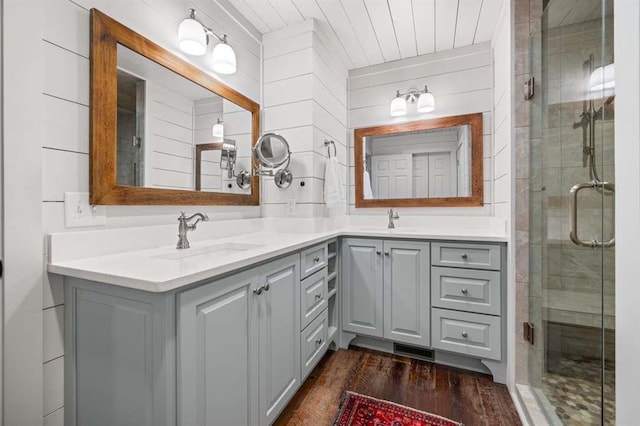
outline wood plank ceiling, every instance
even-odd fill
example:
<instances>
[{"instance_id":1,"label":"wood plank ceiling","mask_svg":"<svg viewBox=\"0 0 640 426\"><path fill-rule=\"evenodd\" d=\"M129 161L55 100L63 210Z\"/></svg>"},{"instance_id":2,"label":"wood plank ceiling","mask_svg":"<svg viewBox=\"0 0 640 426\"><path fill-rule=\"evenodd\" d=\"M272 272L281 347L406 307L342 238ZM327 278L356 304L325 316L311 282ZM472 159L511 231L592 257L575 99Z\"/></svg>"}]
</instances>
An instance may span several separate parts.
<instances>
[{"instance_id":1,"label":"wood plank ceiling","mask_svg":"<svg viewBox=\"0 0 640 426\"><path fill-rule=\"evenodd\" d=\"M344 51L343 60L350 69L358 68L489 41L492 36L503 0L227 0L263 34L300 22L308 18L315 18L329 29L329 34L338 41Z\"/></svg>"}]
</instances>

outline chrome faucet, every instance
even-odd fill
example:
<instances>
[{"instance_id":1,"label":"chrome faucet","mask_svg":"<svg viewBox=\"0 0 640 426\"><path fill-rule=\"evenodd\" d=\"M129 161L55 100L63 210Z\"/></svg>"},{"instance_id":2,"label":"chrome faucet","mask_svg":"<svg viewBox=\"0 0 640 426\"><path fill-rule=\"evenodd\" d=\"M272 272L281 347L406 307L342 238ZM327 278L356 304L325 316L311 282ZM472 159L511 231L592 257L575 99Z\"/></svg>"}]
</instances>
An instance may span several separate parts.
<instances>
[{"instance_id":1,"label":"chrome faucet","mask_svg":"<svg viewBox=\"0 0 640 426\"><path fill-rule=\"evenodd\" d=\"M203 213L196 213L189 217L186 217L186 214L183 210L178 218L179 224L179 231L178 238L177 249L188 249L190 246L189 242L187 238L187 232L191 230L195 230L197 225L201 221L208 221L209 219L207 215ZM192 224L187 223L196 217L199 218Z\"/></svg>"},{"instance_id":2,"label":"chrome faucet","mask_svg":"<svg viewBox=\"0 0 640 426\"><path fill-rule=\"evenodd\" d=\"M394 220L400 219L399 218L398 212L394 213L393 209L390 208L387 213L388 213L389 222L388 224L388 228L390 229L394 229L395 227Z\"/></svg>"}]
</instances>

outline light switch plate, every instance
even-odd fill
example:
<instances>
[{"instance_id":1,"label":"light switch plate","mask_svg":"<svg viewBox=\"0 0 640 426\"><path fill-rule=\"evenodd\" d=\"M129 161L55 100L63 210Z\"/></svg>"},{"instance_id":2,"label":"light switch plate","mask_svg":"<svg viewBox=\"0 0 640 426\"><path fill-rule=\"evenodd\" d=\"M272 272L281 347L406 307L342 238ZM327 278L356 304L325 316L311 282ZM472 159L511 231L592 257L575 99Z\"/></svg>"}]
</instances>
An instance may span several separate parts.
<instances>
[{"instance_id":1,"label":"light switch plate","mask_svg":"<svg viewBox=\"0 0 640 426\"><path fill-rule=\"evenodd\" d=\"M65 227L70 228L81 227L106 226L106 212L104 206L91 206L89 203L89 193L67 192L64 195L65 221Z\"/></svg>"}]
</instances>

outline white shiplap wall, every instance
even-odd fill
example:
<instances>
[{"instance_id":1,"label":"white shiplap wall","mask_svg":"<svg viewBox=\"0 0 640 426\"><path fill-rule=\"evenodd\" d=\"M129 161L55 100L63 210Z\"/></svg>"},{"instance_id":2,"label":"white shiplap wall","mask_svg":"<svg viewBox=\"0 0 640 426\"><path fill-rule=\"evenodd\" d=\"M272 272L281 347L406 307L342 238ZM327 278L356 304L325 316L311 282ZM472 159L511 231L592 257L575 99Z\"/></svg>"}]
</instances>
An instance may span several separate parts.
<instances>
[{"instance_id":1,"label":"white shiplap wall","mask_svg":"<svg viewBox=\"0 0 640 426\"><path fill-rule=\"evenodd\" d=\"M33 102L41 105L42 113L33 117L33 110L20 113L30 117L30 125L39 130L41 137L28 140L6 140L7 144L34 144L41 148L42 173L41 186L32 192L32 196L42 201L43 240L46 233L73 231L64 227L63 202L64 192L88 192L89 108L89 9L95 7L138 32L177 54L176 41L177 25L185 16L189 7L196 8L202 21L217 32L227 34L237 54L239 67L237 74L220 78L227 84L259 102L260 96L261 44L255 29L245 29L214 1L200 0L161 0L150 2L139 0L116 2L105 0L44 0L41 7L44 22L40 41L36 43L37 51L24 54L42 58L43 66L39 67L43 90ZM61 278L41 272L42 290L30 297L43 302L43 384L35 389L32 381L7 392L43 395L41 419L48 425L61 425L63 417L63 290ZM156 223L172 223L181 206L152 207L114 206L106 208L108 227L144 225ZM187 207L189 211L204 210L212 217L259 217L260 207ZM35 424L26 410L8 413L14 424ZM24 268L43 272L47 254L43 251L37 263L23 263ZM206 70L208 58L185 58ZM15 62L5 64L4 72L10 74L19 70ZM18 34L6 33L7 38L19 39ZM38 372L38 367L31 365L30 369Z\"/></svg>"},{"instance_id":2,"label":"white shiplap wall","mask_svg":"<svg viewBox=\"0 0 640 426\"><path fill-rule=\"evenodd\" d=\"M289 142L292 152L291 168L294 178L292 186L287 189L278 189L269 177L263 180L263 216L290 216L286 208L288 200L296 200L295 217L319 217L327 214L323 199L324 167L327 151L324 145L324 139L335 140L344 185L346 182L347 160L347 70L335 58L336 46L332 45L315 20L308 20L301 23L265 35L263 41L264 71L264 95L263 130L276 132L283 135Z\"/></svg>"},{"instance_id":3,"label":"white shiplap wall","mask_svg":"<svg viewBox=\"0 0 640 426\"><path fill-rule=\"evenodd\" d=\"M353 130L358 128L412 121L447 116L474 113L483 113L484 183L484 206L467 208L419 208L403 209L402 213L416 215L487 216L493 216L493 196L494 186L492 137L493 133L493 55L490 43L484 43L479 45L469 46L384 64L353 70L349 72L349 128L350 150L349 209L351 214L384 214L386 209L355 209L355 174L353 140ZM409 113L403 117L394 118L389 115L389 104L398 89L403 93L412 88L423 89L426 84L436 99L436 111L428 114L416 114L415 107L409 106Z\"/></svg>"}]
</instances>

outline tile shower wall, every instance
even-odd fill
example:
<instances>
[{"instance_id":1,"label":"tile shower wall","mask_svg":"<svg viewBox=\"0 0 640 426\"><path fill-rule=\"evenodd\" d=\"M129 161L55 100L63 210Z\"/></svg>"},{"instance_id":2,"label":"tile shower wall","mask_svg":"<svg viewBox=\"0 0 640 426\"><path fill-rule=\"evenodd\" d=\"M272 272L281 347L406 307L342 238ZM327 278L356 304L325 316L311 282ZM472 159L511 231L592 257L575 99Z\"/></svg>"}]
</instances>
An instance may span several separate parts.
<instances>
[{"instance_id":1,"label":"tile shower wall","mask_svg":"<svg viewBox=\"0 0 640 426\"><path fill-rule=\"evenodd\" d=\"M263 131L280 133L289 141L292 152L291 169L294 177L292 185L286 189L278 189L270 178L263 178L262 192L263 216L321 217L330 214L340 214L346 211L327 212L323 200L324 166L328 151L323 142L327 139L335 141L345 192L347 168L347 67L335 59L340 48L331 44L320 22L311 19L301 23L264 35L263 42L264 68L263 72L264 90ZM295 212L289 212L286 204L291 201L296 201Z\"/></svg>"},{"instance_id":2,"label":"tile shower wall","mask_svg":"<svg viewBox=\"0 0 640 426\"><path fill-rule=\"evenodd\" d=\"M484 206L475 208L425 208L405 209L408 214L461 216L466 215L493 216L494 178L493 114L494 106L493 102L494 74L492 47L490 43L475 45L353 70L349 71L349 135L350 143L349 214L383 214L386 209L355 209L355 173L353 140L353 130L357 128L419 120L454 115L482 112L484 116L483 126L484 136ZM436 100L436 109L433 113L408 115L400 118L394 118L389 115L389 103L397 90L405 91L411 88L421 88L428 85ZM509 159L502 159L500 165L503 169L508 170ZM508 185L500 191L508 192ZM506 196L501 193L500 198L506 200ZM508 137L502 141L508 144Z\"/></svg>"},{"instance_id":3,"label":"tile shower wall","mask_svg":"<svg viewBox=\"0 0 640 426\"><path fill-rule=\"evenodd\" d=\"M177 24L185 17L189 7L197 8L200 18L217 32L228 34L238 57L238 72L231 76L225 76L223 81L256 101L260 101L260 86L261 52L259 34L242 26L215 2L195 0L175 0L114 2L105 0L45 0L45 23L41 48L44 61L42 104L42 117L32 124L41 128L42 139L30 143L40 143L42 148L42 216L44 233L72 231L64 227L63 202L64 191L88 192L89 110L89 9L95 7L175 53ZM62 281L60 277L43 273L44 393L44 425L63 425L63 322L64 314ZM107 208L107 220L110 227L145 225L173 221L180 207L142 207L114 206ZM260 207L188 207L189 210L203 210L213 217L260 217ZM203 69L208 69L203 58L187 58ZM42 264L28 266L43 270Z\"/></svg>"}]
</instances>

